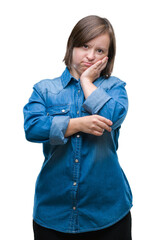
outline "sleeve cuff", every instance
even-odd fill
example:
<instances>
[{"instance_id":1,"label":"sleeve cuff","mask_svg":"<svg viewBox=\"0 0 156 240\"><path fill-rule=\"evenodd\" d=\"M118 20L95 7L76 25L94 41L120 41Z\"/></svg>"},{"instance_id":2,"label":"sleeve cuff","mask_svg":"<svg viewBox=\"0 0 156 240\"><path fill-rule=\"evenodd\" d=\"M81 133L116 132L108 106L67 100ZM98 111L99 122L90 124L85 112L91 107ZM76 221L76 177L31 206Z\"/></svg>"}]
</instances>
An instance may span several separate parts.
<instances>
[{"instance_id":1,"label":"sleeve cuff","mask_svg":"<svg viewBox=\"0 0 156 240\"><path fill-rule=\"evenodd\" d=\"M103 89L99 87L100 88L98 88L90 94L86 100L84 102L82 106L83 106L83 108L91 114L95 114L102 108L105 103L111 99L111 96Z\"/></svg>"},{"instance_id":2,"label":"sleeve cuff","mask_svg":"<svg viewBox=\"0 0 156 240\"><path fill-rule=\"evenodd\" d=\"M67 143L68 139L69 138L65 138L64 136L69 123L70 117L68 116L55 116L52 121L52 124L50 130L50 137L49 135L50 140L50 144L53 145L62 145Z\"/></svg>"}]
</instances>

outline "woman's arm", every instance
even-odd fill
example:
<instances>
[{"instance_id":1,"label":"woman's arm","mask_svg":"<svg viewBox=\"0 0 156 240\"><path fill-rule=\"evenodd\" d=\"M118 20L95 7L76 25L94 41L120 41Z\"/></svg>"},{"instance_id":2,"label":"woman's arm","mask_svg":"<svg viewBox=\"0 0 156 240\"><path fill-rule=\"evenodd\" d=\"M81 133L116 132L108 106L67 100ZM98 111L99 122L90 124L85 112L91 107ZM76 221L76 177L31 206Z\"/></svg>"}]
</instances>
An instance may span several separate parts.
<instances>
[{"instance_id":1,"label":"woman's arm","mask_svg":"<svg viewBox=\"0 0 156 240\"><path fill-rule=\"evenodd\" d=\"M93 83L95 80L96 79L100 76L101 71L105 68L108 60L108 57L105 57L101 60L100 60L83 72L81 76L80 75L80 80L81 86L83 90L85 98L87 99L87 98L91 93L97 89L97 88Z\"/></svg>"},{"instance_id":2,"label":"woman's arm","mask_svg":"<svg viewBox=\"0 0 156 240\"><path fill-rule=\"evenodd\" d=\"M91 114L97 114L111 120L113 122L112 129L116 129L117 128L121 125L125 118L128 110L128 100L127 93L125 87L125 83L120 80L115 78L113 80L115 83L113 87L107 90L101 85L89 95L82 105L85 110Z\"/></svg>"},{"instance_id":3,"label":"woman's arm","mask_svg":"<svg viewBox=\"0 0 156 240\"><path fill-rule=\"evenodd\" d=\"M76 118L74 118L70 119L65 135L65 137L67 137L74 134L78 132L83 132L91 134L98 136L100 136L102 135L104 130L111 131L111 127L112 123L111 121L101 116L97 115L90 115L92 116L87 116Z\"/></svg>"},{"instance_id":4,"label":"woman's arm","mask_svg":"<svg viewBox=\"0 0 156 240\"><path fill-rule=\"evenodd\" d=\"M54 117L48 114L47 113L46 105L44 99L38 86L36 85L28 103L25 105L23 110L24 114L24 127L26 139L29 141L38 143L49 142L53 145L65 144L68 140L69 139L64 137L64 134L66 131L70 118L69 116Z\"/></svg>"},{"instance_id":5,"label":"woman's arm","mask_svg":"<svg viewBox=\"0 0 156 240\"><path fill-rule=\"evenodd\" d=\"M103 134L103 130L111 131L111 122L107 119L97 115L94 115L83 117L69 119L71 118L68 116L50 116L47 112L45 101L37 84L28 102L25 106L23 110L24 114L24 125L25 135L27 140L33 142L41 143L49 141L53 145L65 144L68 140L67 137L72 135L79 131L92 134L99 136Z\"/></svg>"},{"instance_id":6,"label":"woman's arm","mask_svg":"<svg viewBox=\"0 0 156 240\"><path fill-rule=\"evenodd\" d=\"M127 93L125 87L125 83L122 81L116 78L112 79L114 82L113 86L109 89L105 89L102 83L97 89L96 87L93 83L100 73L101 68L98 68L96 64L94 64L85 71L84 71L80 77L80 80L83 91L86 99L83 105L86 111L87 111L91 114L97 114L109 119L113 122L112 129L115 129L119 127L122 123L127 113L128 107L128 100Z\"/></svg>"}]
</instances>

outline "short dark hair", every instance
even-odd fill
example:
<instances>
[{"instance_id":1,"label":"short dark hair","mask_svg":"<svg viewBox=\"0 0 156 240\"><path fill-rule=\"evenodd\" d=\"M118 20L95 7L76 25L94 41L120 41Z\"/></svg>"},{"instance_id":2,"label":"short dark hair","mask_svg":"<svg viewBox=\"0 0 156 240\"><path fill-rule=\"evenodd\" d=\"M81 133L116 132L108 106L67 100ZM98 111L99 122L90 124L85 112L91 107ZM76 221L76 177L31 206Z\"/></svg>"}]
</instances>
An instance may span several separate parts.
<instances>
[{"instance_id":1,"label":"short dark hair","mask_svg":"<svg viewBox=\"0 0 156 240\"><path fill-rule=\"evenodd\" d=\"M72 31L68 39L66 51L65 56L63 60L70 71L71 69L72 58L73 48L76 47L80 47L96 37L106 33L108 33L110 38L110 42L108 54L108 62L105 68L101 73L101 76L105 76L106 78L110 77L111 74L113 70L114 63L116 51L116 41L114 31L112 26L108 19L99 17L99 16L94 15L90 15L81 19L75 26Z\"/></svg>"}]
</instances>

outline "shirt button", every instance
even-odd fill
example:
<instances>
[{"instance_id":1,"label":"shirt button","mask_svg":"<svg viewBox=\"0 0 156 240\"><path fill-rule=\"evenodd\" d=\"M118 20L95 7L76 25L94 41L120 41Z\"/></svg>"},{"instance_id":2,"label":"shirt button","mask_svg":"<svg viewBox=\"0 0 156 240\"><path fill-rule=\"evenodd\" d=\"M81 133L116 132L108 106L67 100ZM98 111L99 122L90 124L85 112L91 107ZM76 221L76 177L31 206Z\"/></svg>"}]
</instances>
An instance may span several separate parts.
<instances>
[{"instance_id":1,"label":"shirt button","mask_svg":"<svg viewBox=\"0 0 156 240\"><path fill-rule=\"evenodd\" d=\"M79 111L77 111L77 114L79 114Z\"/></svg>"},{"instance_id":2,"label":"shirt button","mask_svg":"<svg viewBox=\"0 0 156 240\"><path fill-rule=\"evenodd\" d=\"M75 159L75 162L78 163L80 161L77 159Z\"/></svg>"},{"instance_id":3,"label":"shirt button","mask_svg":"<svg viewBox=\"0 0 156 240\"><path fill-rule=\"evenodd\" d=\"M81 135L77 135L77 138L81 137L79 136Z\"/></svg>"},{"instance_id":4,"label":"shirt button","mask_svg":"<svg viewBox=\"0 0 156 240\"><path fill-rule=\"evenodd\" d=\"M78 183L74 182L73 185L76 186L76 184Z\"/></svg>"},{"instance_id":5,"label":"shirt button","mask_svg":"<svg viewBox=\"0 0 156 240\"><path fill-rule=\"evenodd\" d=\"M78 90L78 93L80 93L80 90Z\"/></svg>"},{"instance_id":6,"label":"shirt button","mask_svg":"<svg viewBox=\"0 0 156 240\"><path fill-rule=\"evenodd\" d=\"M76 207L73 207L73 210L76 210Z\"/></svg>"},{"instance_id":7,"label":"shirt button","mask_svg":"<svg viewBox=\"0 0 156 240\"><path fill-rule=\"evenodd\" d=\"M63 112L65 112L64 108L62 111Z\"/></svg>"},{"instance_id":8,"label":"shirt button","mask_svg":"<svg viewBox=\"0 0 156 240\"><path fill-rule=\"evenodd\" d=\"M47 116L49 116L49 112L47 112Z\"/></svg>"}]
</instances>

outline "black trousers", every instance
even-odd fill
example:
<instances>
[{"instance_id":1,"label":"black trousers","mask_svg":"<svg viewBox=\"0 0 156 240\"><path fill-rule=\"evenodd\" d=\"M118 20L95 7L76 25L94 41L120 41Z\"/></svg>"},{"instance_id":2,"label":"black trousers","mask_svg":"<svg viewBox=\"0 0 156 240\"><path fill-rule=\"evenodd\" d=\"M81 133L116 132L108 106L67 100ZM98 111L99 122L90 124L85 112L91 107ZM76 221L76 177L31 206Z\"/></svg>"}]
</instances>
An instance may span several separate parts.
<instances>
[{"instance_id":1,"label":"black trousers","mask_svg":"<svg viewBox=\"0 0 156 240\"><path fill-rule=\"evenodd\" d=\"M100 230L88 232L80 233L72 234L74 233L65 233L43 227L39 225L34 221L33 220L34 240L93 240L91 239L98 240L132 240L131 233L131 213L129 212L125 217L115 224L107 228Z\"/></svg>"}]
</instances>

